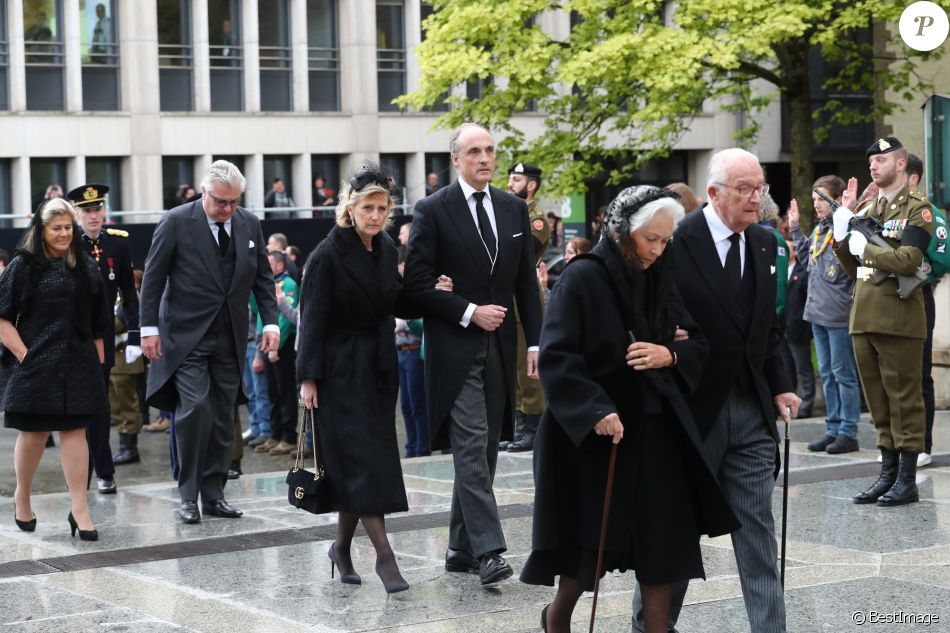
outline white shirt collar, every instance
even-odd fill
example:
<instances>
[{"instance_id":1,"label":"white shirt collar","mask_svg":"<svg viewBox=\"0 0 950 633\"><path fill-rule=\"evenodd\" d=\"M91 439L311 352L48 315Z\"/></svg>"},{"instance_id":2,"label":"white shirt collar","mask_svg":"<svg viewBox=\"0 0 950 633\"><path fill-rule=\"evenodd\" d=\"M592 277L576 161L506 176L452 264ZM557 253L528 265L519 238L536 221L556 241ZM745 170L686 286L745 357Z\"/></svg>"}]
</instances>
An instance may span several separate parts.
<instances>
[{"instance_id":1,"label":"white shirt collar","mask_svg":"<svg viewBox=\"0 0 950 633\"><path fill-rule=\"evenodd\" d=\"M462 189L463 197L467 200L477 191L484 191L489 201L491 201L490 188L487 184L484 189L480 190L475 188L465 181L463 178L459 177L458 181Z\"/></svg>"},{"instance_id":2,"label":"white shirt collar","mask_svg":"<svg viewBox=\"0 0 950 633\"><path fill-rule=\"evenodd\" d=\"M714 208L711 202L703 210L710 231L715 244L728 239L734 232L726 226ZM739 233L740 237L740 243L744 243L745 240L744 231Z\"/></svg>"}]
</instances>

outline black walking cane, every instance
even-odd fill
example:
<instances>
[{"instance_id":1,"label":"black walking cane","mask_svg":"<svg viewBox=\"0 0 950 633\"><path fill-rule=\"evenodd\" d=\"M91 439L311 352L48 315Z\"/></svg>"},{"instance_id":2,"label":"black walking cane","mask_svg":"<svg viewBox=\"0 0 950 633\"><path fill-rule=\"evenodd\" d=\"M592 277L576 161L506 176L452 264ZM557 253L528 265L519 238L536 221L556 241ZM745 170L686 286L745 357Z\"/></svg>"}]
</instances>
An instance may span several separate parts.
<instances>
[{"instance_id":1,"label":"black walking cane","mask_svg":"<svg viewBox=\"0 0 950 633\"><path fill-rule=\"evenodd\" d=\"M781 541L781 583L784 590L786 558L786 543L787 521L788 497L789 473L789 459L790 447L789 426L790 410L788 410L788 417L785 417L784 463L783 494L782 536Z\"/></svg>"},{"instance_id":2,"label":"black walking cane","mask_svg":"<svg viewBox=\"0 0 950 633\"><path fill-rule=\"evenodd\" d=\"M611 501L617 453L617 443L612 443L608 471L601 531L598 552L595 581L591 614L589 633L593 633L600 581L603 571L603 562L610 505Z\"/></svg>"}]
</instances>

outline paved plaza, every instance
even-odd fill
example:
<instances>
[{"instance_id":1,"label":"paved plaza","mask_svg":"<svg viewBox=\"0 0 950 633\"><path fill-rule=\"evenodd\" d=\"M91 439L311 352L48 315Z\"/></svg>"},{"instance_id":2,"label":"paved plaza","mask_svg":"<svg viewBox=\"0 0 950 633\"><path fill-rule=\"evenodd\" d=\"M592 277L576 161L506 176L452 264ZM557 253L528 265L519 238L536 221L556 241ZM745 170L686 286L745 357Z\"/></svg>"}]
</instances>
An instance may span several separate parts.
<instances>
[{"instance_id":1,"label":"paved plaza","mask_svg":"<svg viewBox=\"0 0 950 633\"><path fill-rule=\"evenodd\" d=\"M395 633L458 633L539 631L539 612L554 594L553 588L522 585L516 577L530 549L533 484L531 454L501 454L495 488L516 576L492 589L481 588L477 576L445 573L443 566L453 474L451 455L402 461L411 511L388 518L392 544L411 590L388 596L373 571L375 555L365 535L354 541L354 562L364 584L352 587L330 579L327 550L334 533L333 516L314 517L287 505L284 478L290 460L252 455L245 460L245 475L227 485L227 499L246 513L241 520L205 518L200 525L186 526L175 522L176 489L165 471L166 434L143 435L140 448L147 457L143 465L119 467L117 496L89 495L101 541L90 543L70 539L65 518L70 508L58 464L58 449L49 449L40 468L33 504L39 522L35 534L18 531L12 519L12 431L0 430L0 518L0 631L32 633L112 631L150 632L261 633L385 631ZM872 482L877 470L872 428L864 416L859 434L862 451L843 456L808 453L804 445L822 435L823 423L817 419L794 423L789 498L787 585L788 631L950 631L950 413L939 412L936 430L934 465L918 472L921 503L892 509L853 505L849 497ZM729 537L702 540L708 581L692 583L680 622L681 633L749 631ZM603 633L630 632L629 618L633 573L608 575L603 583L596 630ZM590 596L578 603L573 631L587 631ZM782 488L777 486L773 497L777 528L781 522ZM861 621L896 617L904 624Z\"/></svg>"}]
</instances>

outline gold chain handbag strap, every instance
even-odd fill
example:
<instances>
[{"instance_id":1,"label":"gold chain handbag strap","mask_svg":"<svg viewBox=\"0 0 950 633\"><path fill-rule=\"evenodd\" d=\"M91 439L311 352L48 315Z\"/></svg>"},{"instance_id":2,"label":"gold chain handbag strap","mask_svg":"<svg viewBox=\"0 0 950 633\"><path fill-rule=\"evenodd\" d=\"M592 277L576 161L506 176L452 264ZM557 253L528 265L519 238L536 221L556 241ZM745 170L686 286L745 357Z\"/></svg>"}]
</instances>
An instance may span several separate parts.
<instances>
[{"instance_id":1,"label":"gold chain handbag strap","mask_svg":"<svg viewBox=\"0 0 950 633\"><path fill-rule=\"evenodd\" d=\"M306 406L300 401L298 409L298 430L297 455L294 465L294 470L300 470L305 468L304 463L304 456L305 438L307 422L309 417L310 426L313 439L313 450L315 473L314 479L318 480L324 477L325 472L318 462L318 441L316 429L316 415L314 409Z\"/></svg>"}]
</instances>

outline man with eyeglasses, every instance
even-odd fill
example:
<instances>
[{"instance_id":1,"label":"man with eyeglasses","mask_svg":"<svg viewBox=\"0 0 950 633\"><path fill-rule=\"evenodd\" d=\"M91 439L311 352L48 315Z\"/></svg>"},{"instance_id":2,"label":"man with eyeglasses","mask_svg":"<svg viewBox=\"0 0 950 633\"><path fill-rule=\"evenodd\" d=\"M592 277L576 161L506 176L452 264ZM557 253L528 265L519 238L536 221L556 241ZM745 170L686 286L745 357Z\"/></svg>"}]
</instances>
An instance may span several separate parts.
<instances>
[{"instance_id":1,"label":"man with eyeglasses","mask_svg":"<svg viewBox=\"0 0 950 633\"><path fill-rule=\"evenodd\" d=\"M771 501L779 464L777 414L787 420L796 418L801 401L794 392L781 352L780 324L775 308L777 281L775 237L758 223L761 202L768 189L758 157L744 150L735 147L715 154L709 163L707 183L708 205L700 212L687 215L674 234L677 251L674 274L681 297L709 342L710 352L702 377L688 401L709 463L743 527L731 534L748 618L754 633L785 633L786 627L784 598L777 563L777 551ZM669 627L673 631L686 593L687 583L673 586ZM634 631L643 631L639 585L633 600Z\"/></svg>"},{"instance_id":2,"label":"man with eyeglasses","mask_svg":"<svg viewBox=\"0 0 950 633\"><path fill-rule=\"evenodd\" d=\"M201 198L168 211L156 227L150 248L141 289L141 332L143 353L152 361L148 381L147 397L150 405L165 410L174 410L174 434L180 466L178 481L181 505L176 514L183 523L192 524L202 520L197 503L200 494L204 515L238 519L243 513L227 503L223 495L235 437L233 412L241 392L249 319L248 298L252 292L264 324L260 347L265 354L278 349L279 331L274 282L258 217L238 206L246 181L235 165L221 159L212 163L201 184Z\"/></svg>"},{"instance_id":3,"label":"man with eyeglasses","mask_svg":"<svg viewBox=\"0 0 950 633\"><path fill-rule=\"evenodd\" d=\"M878 480L868 488L853 497L854 503L891 507L917 502L920 498L916 482L917 457L925 448L925 411L922 388L922 358L927 335L927 321L922 290L918 288L902 299L894 275L914 276L923 261L936 227L931 206L924 196L908 188L906 171L908 152L896 137L884 137L874 142L866 152L871 178L880 190L877 199L872 198L855 206L857 179L851 178L842 197L842 205L833 215L834 250L847 274L856 280L849 323L858 369L868 406L876 429L882 464ZM870 244L862 234L848 229L854 214L876 219L882 224L881 236L889 246ZM871 280L877 270L892 274L877 284Z\"/></svg>"}]
</instances>

